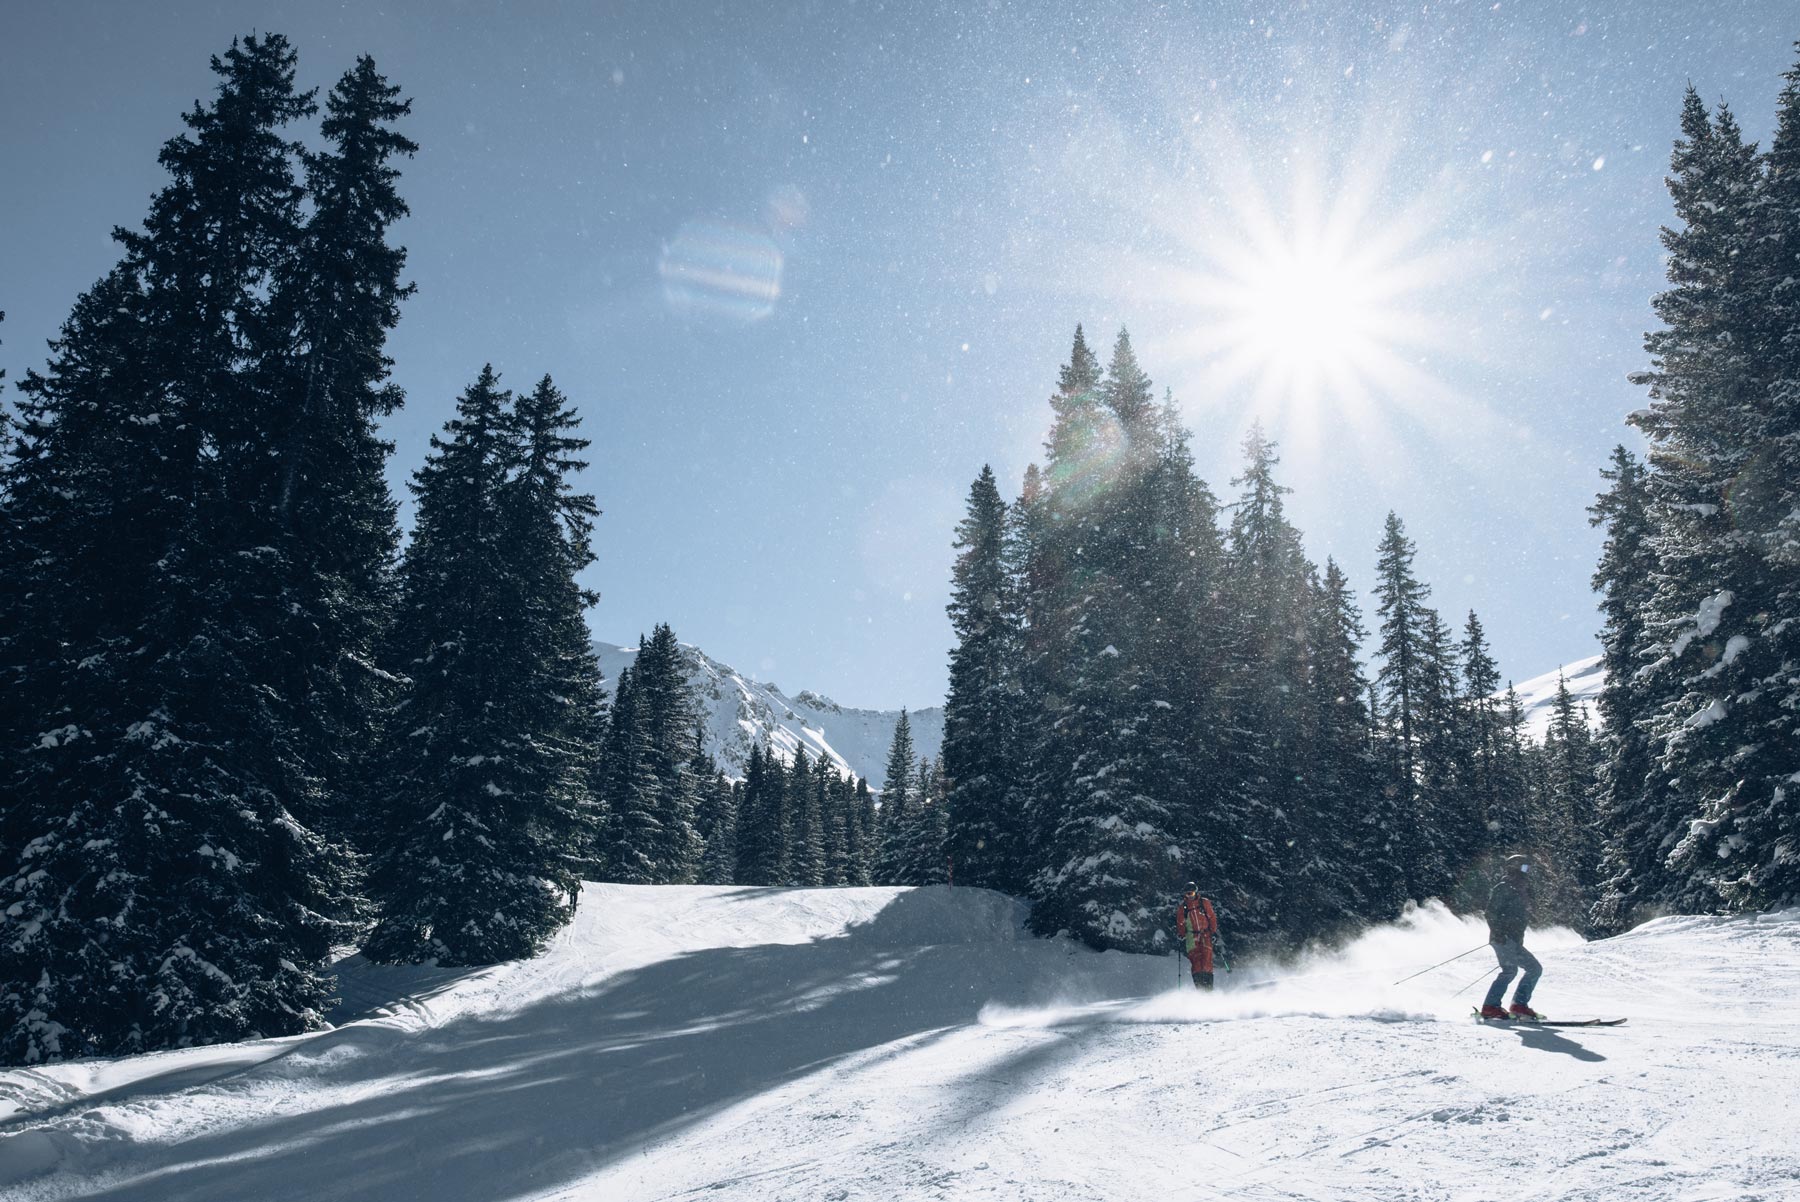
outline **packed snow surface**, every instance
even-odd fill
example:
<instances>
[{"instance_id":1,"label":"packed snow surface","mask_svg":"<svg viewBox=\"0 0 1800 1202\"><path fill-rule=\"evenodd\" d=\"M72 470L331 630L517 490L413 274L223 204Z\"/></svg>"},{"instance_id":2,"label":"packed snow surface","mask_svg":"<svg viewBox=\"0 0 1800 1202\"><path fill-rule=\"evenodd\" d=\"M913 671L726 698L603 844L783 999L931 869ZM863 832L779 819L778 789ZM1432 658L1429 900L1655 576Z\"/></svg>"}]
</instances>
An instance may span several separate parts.
<instances>
[{"instance_id":1,"label":"packed snow surface","mask_svg":"<svg viewBox=\"0 0 1800 1202\"><path fill-rule=\"evenodd\" d=\"M827 757L841 774L866 778L875 791L885 787L886 757L901 711L845 707L806 689L790 697L775 684L756 680L711 657L693 644L680 644L689 668L689 683L699 701L706 748L729 777L742 778L752 747L766 740L784 762L792 762L796 749L804 745L810 758ZM940 706L911 711L908 718L916 757L937 758L942 744L944 712ZM615 691L620 671L635 661L637 646L601 642L595 645L608 694Z\"/></svg>"},{"instance_id":2,"label":"packed snow surface","mask_svg":"<svg viewBox=\"0 0 1800 1202\"><path fill-rule=\"evenodd\" d=\"M1625 1027L1565 1030L1483 1026L1467 1017L1487 958L1483 928L1431 906L1346 948L1283 965L1241 965L1211 997L1186 989L1175 959L1096 953L1022 934L1020 905L985 890L813 889L588 886L575 922L538 959L472 972L343 964L343 1024L306 1037L0 1073L0 1195L10 1200L552 1199L611 1202L669 1199L1398 1199L1800 1199L1800 1022L1800 911L1761 917L1665 919L1593 945L1562 931L1532 933L1547 972L1536 1001L1554 1016L1629 1015ZM1470 955L1396 986L1403 976L1473 947Z\"/></svg>"}]
</instances>

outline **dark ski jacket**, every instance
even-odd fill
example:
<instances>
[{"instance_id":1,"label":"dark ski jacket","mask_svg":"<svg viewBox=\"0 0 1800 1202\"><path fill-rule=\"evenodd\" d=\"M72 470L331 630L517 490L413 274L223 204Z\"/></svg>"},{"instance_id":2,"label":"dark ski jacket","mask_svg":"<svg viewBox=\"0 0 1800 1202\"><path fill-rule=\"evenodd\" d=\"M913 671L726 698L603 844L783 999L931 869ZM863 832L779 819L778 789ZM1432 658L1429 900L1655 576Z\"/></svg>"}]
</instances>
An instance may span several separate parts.
<instances>
[{"instance_id":1,"label":"dark ski jacket","mask_svg":"<svg viewBox=\"0 0 1800 1202\"><path fill-rule=\"evenodd\" d=\"M1524 892L1503 878L1492 888L1485 913L1489 924L1489 944L1509 943L1522 944L1528 922L1528 899Z\"/></svg>"}]
</instances>

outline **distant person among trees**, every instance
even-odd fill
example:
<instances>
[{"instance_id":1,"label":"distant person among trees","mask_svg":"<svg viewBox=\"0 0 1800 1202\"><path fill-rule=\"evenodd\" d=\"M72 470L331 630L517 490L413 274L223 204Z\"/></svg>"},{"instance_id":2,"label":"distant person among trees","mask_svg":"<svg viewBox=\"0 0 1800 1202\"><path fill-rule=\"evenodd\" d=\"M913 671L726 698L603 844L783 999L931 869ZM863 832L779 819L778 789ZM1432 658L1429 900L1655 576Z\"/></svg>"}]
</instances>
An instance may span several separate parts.
<instances>
[{"instance_id":1,"label":"distant person among trees","mask_svg":"<svg viewBox=\"0 0 1800 1202\"><path fill-rule=\"evenodd\" d=\"M1214 984L1213 962L1219 931L1218 921L1211 900L1199 895L1196 883L1188 882L1177 912L1176 927L1178 940L1189 960L1195 988L1210 991ZM1221 952L1227 971L1231 971L1230 957Z\"/></svg>"},{"instance_id":2,"label":"distant person among trees","mask_svg":"<svg viewBox=\"0 0 1800 1202\"><path fill-rule=\"evenodd\" d=\"M1505 861L1501 877L1491 891L1487 908L1490 942L1498 958L1499 971L1489 989L1480 1013L1483 1019L1542 1018L1528 1003L1542 972L1542 965L1523 945L1529 917L1530 886L1528 857L1513 854ZM1502 1010L1500 1003L1511 980L1522 968L1523 972L1508 1010Z\"/></svg>"}]
</instances>

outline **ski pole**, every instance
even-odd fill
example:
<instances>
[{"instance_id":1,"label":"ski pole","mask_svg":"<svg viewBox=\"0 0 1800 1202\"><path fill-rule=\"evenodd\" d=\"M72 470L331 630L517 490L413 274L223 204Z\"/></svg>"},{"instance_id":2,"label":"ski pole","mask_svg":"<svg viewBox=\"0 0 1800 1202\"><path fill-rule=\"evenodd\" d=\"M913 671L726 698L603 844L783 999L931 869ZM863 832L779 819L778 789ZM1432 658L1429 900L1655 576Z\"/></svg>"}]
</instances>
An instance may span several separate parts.
<instances>
[{"instance_id":1,"label":"ski pole","mask_svg":"<svg viewBox=\"0 0 1800 1202\"><path fill-rule=\"evenodd\" d=\"M1391 984L1398 985L1472 954L1490 945L1484 943L1443 961L1402 978Z\"/></svg>"},{"instance_id":2,"label":"ski pole","mask_svg":"<svg viewBox=\"0 0 1800 1202\"><path fill-rule=\"evenodd\" d=\"M1497 970L1493 969L1487 969L1479 976L1458 990L1452 997L1459 996L1473 986L1479 983Z\"/></svg>"}]
</instances>

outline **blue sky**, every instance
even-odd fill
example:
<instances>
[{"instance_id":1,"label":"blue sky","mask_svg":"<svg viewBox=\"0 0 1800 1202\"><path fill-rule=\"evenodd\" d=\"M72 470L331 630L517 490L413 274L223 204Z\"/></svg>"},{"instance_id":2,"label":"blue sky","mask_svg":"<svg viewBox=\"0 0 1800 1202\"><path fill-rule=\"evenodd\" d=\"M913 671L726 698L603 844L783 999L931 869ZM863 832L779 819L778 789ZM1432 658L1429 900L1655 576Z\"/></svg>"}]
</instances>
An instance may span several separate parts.
<instances>
[{"instance_id":1,"label":"blue sky","mask_svg":"<svg viewBox=\"0 0 1800 1202\"><path fill-rule=\"evenodd\" d=\"M36 363L75 296L114 260L109 227L137 223L160 180L155 151L212 82L205 61L239 32L282 31L297 44L304 84L327 85L364 51L415 101L406 132L422 145L401 185L414 213L399 230L418 289L390 346L409 402L391 424L396 488L485 360L518 387L548 371L581 406L596 452L588 483L601 503L595 632L627 640L659 620L746 672L864 706L936 704L945 678L948 545L970 479L990 462L1011 492L1044 434L1052 385L1077 320L1104 346L1127 324L1146 369L1184 405L1202 474L1228 500L1239 438L1254 419L1281 441L1292 512L1315 558L1337 557L1366 598L1384 513L1402 514L1445 614L1481 611L1505 672L1519 680L1592 653L1597 620L1587 582L1599 542L1583 511L1641 393L1629 384L1661 273L1662 183L1683 85L1729 101L1752 137L1763 139L1800 24L1790 2L1689 4L868 4L60 4L16 7L0 52L5 156L0 171L0 362L12 380ZM1298 261L1297 292L1268 291Z\"/></svg>"}]
</instances>

